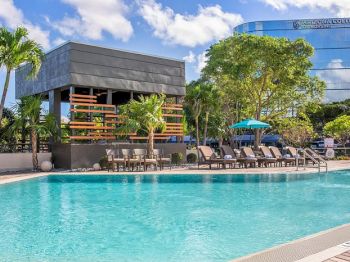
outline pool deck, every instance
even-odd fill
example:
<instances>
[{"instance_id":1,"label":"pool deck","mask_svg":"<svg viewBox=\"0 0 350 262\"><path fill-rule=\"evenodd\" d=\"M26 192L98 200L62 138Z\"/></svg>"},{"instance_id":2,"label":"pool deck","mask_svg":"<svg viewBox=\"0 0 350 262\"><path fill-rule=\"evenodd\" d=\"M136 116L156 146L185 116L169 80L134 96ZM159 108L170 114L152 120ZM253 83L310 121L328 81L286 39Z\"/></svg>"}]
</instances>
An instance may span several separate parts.
<instances>
[{"instance_id":1,"label":"pool deck","mask_svg":"<svg viewBox=\"0 0 350 262\"><path fill-rule=\"evenodd\" d=\"M290 262L294 261L301 262L321 262L325 261L330 262L343 262L350 261L350 224L346 224L341 226L334 228L290 242L253 254L233 260L231 262Z\"/></svg>"},{"instance_id":2,"label":"pool deck","mask_svg":"<svg viewBox=\"0 0 350 262\"><path fill-rule=\"evenodd\" d=\"M332 262L341 262L350 261L350 224L347 224L342 226L334 228L297 240L275 247L253 254L237 259L231 261L236 262L288 262L292 261L305 262L319 262L323 261ZM176 167L171 170L167 169L162 171L156 171L152 170L145 172L122 172L118 173L114 172L99 171L79 172L64 172L66 171L31 173L33 172L23 173L11 173L0 174L0 185L43 176L59 174L76 175L129 175L154 174L161 175L184 174L248 174L277 174L281 173L290 174L296 174L313 173L318 172L318 168L299 168L298 172L295 167L244 168L230 169L210 169L203 167L199 169L193 166L191 167ZM345 160L341 161L328 161L328 171L332 171L350 169L350 161ZM348 241L349 244L343 244ZM320 171L324 171L323 167Z\"/></svg>"},{"instance_id":3,"label":"pool deck","mask_svg":"<svg viewBox=\"0 0 350 262\"><path fill-rule=\"evenodd\" d=\"M155 171L151 169L146 172L132 172L124 171L118 172L96 171L78 172L80 171L72 172L63 171L47 172L36 172L38 173L29 172L17 173L19 172L11 173L0 173L0 184L4 184L28 179L32 178L58 174L63 175L65 174L70 175L137 175L148 174L163 175L186 174L205 174L203 175L216 174L278 174L282 173L289 174L296 174L313 173L318 172L318 168L302 168L301 166L297 172L296 167L292 166L284 167L261 167L255 168L215 169L217 168L209 169L202 165L199 170L196 166L186 166L184 167L175 167L171 170L168 169ZM332 171L350 169L350 160L344 160L340 161L328 161L328 171ZM322 173L326 169L321 168Z\"/></svg>"}]
</instances>

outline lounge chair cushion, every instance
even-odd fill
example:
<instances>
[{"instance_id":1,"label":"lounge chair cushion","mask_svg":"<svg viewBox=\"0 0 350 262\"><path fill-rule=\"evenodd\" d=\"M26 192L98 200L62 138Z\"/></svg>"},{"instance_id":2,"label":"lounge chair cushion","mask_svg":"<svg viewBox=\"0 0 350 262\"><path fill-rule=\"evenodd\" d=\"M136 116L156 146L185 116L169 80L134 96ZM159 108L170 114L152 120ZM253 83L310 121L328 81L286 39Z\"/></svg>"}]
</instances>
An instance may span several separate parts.
<instances>
[{"instance_id":1,"label":"lounge chair cushion","mask_svg":"<svg viewBox=\"0 0 350 262\"><path fill-rule=\"evenodd\" d=\"M234 158L231 156L233 155L225 155L224 158L225 160Z\"/></svg>"},{"instance_id":2,"label":"lounge chair cushion","mask_svg":"<svg viewBox=\"0 0 350 262\"><path fill-rule=\"evenodd\" d=\"M265 157L268 158L275 158L270 154L266 154Z\"/></svg>"},{"instance_id":3,"label":"lounge chair cushion","mask_svg":"<svg viewBox=\"0 0 350 262\"><path fill-rule=\"evenodd\" d=\"M171 158L165 158L161 157L163 158L159 159L159 161L164 162L171 162Z\"/></svg>"}]
</instances>

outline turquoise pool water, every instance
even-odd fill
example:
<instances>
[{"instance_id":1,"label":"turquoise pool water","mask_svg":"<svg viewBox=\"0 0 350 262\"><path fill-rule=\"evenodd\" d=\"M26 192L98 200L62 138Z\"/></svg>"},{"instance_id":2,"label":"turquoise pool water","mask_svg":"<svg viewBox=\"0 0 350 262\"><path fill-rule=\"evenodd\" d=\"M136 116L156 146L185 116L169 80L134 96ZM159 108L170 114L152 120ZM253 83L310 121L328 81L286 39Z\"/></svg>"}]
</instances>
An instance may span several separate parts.
<instances>
[{"instance_id":1,"label":"turquoise pool water","mask_svg":"<svg viewBox=\"0 0 350 262\"><path fill-rule=\"evenodd\" d=\"M53 176L34 179L0 186L0 261L225 261L333 227L350 222L350 170L325 174L291 175L231 175L117 176Z\"/></svg>"}]
</instances>

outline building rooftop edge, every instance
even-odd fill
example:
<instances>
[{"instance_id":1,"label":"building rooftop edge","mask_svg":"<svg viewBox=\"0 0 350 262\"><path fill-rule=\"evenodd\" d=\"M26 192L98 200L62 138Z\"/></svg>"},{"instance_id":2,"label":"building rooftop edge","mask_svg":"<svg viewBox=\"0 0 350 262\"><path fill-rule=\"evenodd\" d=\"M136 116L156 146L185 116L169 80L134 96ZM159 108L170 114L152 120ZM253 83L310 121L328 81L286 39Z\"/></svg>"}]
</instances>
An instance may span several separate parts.
<instances>
[{"instance_id":1,"label":"building rooftop edge","mask_svg":"<svg viewBox=\"0 0 350 262\"><path fill-rule=\"evenodd\" d=\"M286 19L280 19L262 20L254 20L245 22L238 25L233 28L236 28L245 24L261 22L277 22L281 21L281 22L301 20L319 20L336 19L350 19L350 17L325 17L321 18L304 18Z\"/></svg>"},{"instance_id":2,"label":"building rooftop edge","mask_svg":"<svg viewBox=\"0 0 350 262\"><path fill-rule=\"evenodd\" d=\"M92 44L84 43L77 41L68 40L63 43L57 46L52 48L45 52L46 55L50 54L52 52L64 46L72 43L75 44L83 45L88 46L101 48L111 50L123 52L132 54L141 55L168 60L174 61L177 62L185 63L185 61L181 59L177 59L163 56L149 54L135 51L131 51L129 50L116 48L100 45L96 45ZM23 64L18 67L18 69L26 65L27 64Z\"/></svg>"}]
</instances>

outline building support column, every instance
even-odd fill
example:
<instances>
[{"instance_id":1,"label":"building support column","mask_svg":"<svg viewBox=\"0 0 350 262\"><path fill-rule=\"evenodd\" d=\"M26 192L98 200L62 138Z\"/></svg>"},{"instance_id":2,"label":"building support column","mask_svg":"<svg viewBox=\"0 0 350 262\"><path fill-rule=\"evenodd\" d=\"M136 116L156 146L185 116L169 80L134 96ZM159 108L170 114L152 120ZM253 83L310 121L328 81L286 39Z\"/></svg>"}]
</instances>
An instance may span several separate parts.
<instances>
[{"instance_id":1,"label":"building support column","mask_svg":"<svg viewBox=\"0 0 350 262\"><path fill-rule=\"evenodd\" d=\"M74 112L70 111L70 121L74 121L75 120L75 116ZM75 94L75 89L72 85L70 88L70 95ZM70 135L75 136L75 131L73 128L70 132ZM74 109L74 106L70 104L70 109ZM72 143L72 140L71 141Z\"/></svg>"},{"instance_id":2,"label":"building support column","mask_svg":"<svg viewBox=\"0 0 350 262\"><path fill-rule=\"evenodd\" d=\"M56 120L58 126L57 135L57 142L60 142L61 140L61 90L59 89L49 90L49 113L53 114ZM53 139L50 139L50 144L54 143Z\"/></svg>"},{"instance_id":3,"label":"building support column","mask_svg":"<svg viewBox=\"0 0 350 262\"><path fill-rule=\"evenodd\" d=\"M112 90L111 89L107 89L107 104L111 105L112 103Z\"/></svg>"},{"instance_id":4,"label":"building support column","mask_svg":"<svg viewBox=\"0 0 350 262\"><path fill-rule=\"evenodd\" d=\"M184 137L181 137L183 138L177 136L176 138L176 142L179 143L181 143L184 139ZM175 104L179 104L180 102L180 98L181 97L177 96L175 98ZM176 118L176 122L179 123L181 123L182 119L180 118Z\"/></svg>"}]
</instances>

